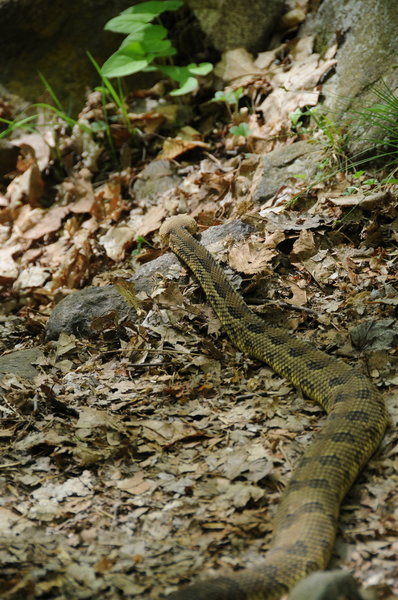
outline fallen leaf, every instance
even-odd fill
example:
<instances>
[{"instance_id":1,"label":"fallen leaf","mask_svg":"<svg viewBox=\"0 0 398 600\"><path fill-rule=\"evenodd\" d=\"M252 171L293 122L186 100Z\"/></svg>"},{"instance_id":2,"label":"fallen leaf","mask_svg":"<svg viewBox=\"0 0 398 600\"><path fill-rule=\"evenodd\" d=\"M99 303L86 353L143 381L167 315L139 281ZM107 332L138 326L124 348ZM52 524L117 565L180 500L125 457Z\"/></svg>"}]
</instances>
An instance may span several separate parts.
<instances>
[{"instance_id":1,"label":"fallen leaf","mask_svg":"<svg viewBox=\"0 0 398 600\"><path fill-rule=\"evenodd\" d=\"M264 75L264 71L255 63L252 55L245 48L235 48L237 49L228 50L222 54L221 61L215 66L214 73L224 81L233 83L237 87L246 83L257 75ZM274 53L271 60L274 61Z\"/></svg>"},{"instance_id":2,"label":"fallen leaf","mask_svg":"<svg viewBox=\"0 0 398 600\"><path fill-rule=\"evenodd\" d=\"M144 477L144 472L139 472L134 474L134 476L117 482L116 487L133 495L138 495L143 493L149 490L155 486L155 484L153 481L145 480Z\"/></svg>"},{"instance_id":3,"label":"fallen leaf","mask_svg":"<svg viewBox=\"0 0 398 600\"><path fill-rule=\"evenodd\" d=\"M6 196L11 200L11 206L14 206L25 201L26 201L32 206L36 206L41 198L44 190L44 185L39 168L36 164L32 164L23 174L16 177L13 180L8 186Z\"/></svg>"},{"instance_id":4,"label":"fallen leaf","mask_svg":"<svg viewBox=\"0 0 398 600\"><path fill-rule=\"evenodd\" d=\"M136 228L124 225L117 225L108 229L104 235L99 238L99 242L103 246L108 257L115 261L123 260L127 248L133 243L137 236L137 232Z\"/></svg>"},{"instance_id":5,"label":"fallen leaf","mask_svg":"<svg viewBox=\"0 0 398 600\"><path fill-rule=\"evenodd\" d=\"M278 253L275 249L266 247L262 242L250 242L234 246L229 253L229 264L236 270L248 274L253 274L262 272L268 268L269 270L269 264L274 256Z\"/></svg>"},{"instance_id":6,"label":"fallen leaf","mask_svg":"<svg viewBox=\"0 0 398 600\"><path fill-rule=\"evenodd\" d=\"M19 135L17 139L12 141L13 144L19 147L25 146L29 146L33 152L38 168L42 171L48 166L50 158L50 148L41 134L37 133L24 133L21 135Z\"/></svg>"},{"instance_id":7,"label":"fallen leaf","mask_svg":"<svg viewBox=\"0 0 398 600\"><path fill-rule=\"evenodd\" d=\"M13 257L19 250L21 246L17 245L9 248L0 248L0 284L6 284L11 283L16 280L18 276L19 270L18 266Z\"/></svg>"},{"instance_id":8,"label":"fallen leaf","mask_svg":"<svg viewBox=\"0 0 398 600\"><path fill-rule=\"evenodd\" d=\"M49 271L39 266L30 266L30 267L23 269L19 275L13 286L16 291L21 291L25 289L35 288L43 286L50 276Z\"/></svg>"},{"instance_id":9,"label":"fallen leaf","mask_svg":"<svg viewBox=\"0 0 398 600\"><path fill-rule=\"evenodd\" d=\"M315 239L312 231L303 229L305 230L300 231L299 238L294 242L291 254L293 259L303 260L307 259L316 254L317 250L315 246Z\"/></svg>"},{"instance_id":10,"label":"fallen leaf","mask_svg":"<svg viewBox=\"0 0 398 600\"><path fill-rule=\"evenodd\" d=\"M203 436L203 432L191 426L178 421L167 423L162 421L152 420L145 420L142 422L143 436L152 441L156 442L162 446L168 446L189 437Z\"/></svg>"},{"instance_id":11,"label":"fallen leaf","mask_svg":"<svg viewBox=\"0 0 398 600\"><path fill-rule=\"evenodd\" d=\"M183 127L175 138L168 138L164 141L162 151L157 155L157 160L171 160L187 151L198 147L206 149L210 148L209 144L201 141L201 136L199 132L190 127Z\"/></svg>"},{"instance_id":12,"label":"fallen leaf","mask_svg":"<svg viewBox=\"0 0 398 600\"><path fill-rule=\"evenodd\" d=\"M23 237L28 240L37 240L48 234L59 230L63 219L70 211L69 205L67 206L54 206L47 210L42 210L43 218L31 229L29 229L23 233Z\"/></svg>"},{"instance_id":13,"label":"fallen leaf","mask_svg":"<svg viewBox=\"0 0 398 600\"><path fill-rule=\"evenodd\" d=\"M158 230L162 222L167 215L167 210L165 205L159 203L148 210L142 218L140 225L137 228L137 235L144 237L149 233L153 232Z\"/></svg>"}]
</instances>

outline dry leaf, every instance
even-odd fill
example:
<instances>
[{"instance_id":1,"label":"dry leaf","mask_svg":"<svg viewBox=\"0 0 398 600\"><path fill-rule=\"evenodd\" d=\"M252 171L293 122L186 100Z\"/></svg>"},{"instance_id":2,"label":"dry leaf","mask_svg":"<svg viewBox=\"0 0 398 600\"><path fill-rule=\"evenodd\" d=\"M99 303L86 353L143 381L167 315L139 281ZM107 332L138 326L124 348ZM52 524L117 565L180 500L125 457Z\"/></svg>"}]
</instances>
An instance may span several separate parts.
<instances>
[{"instance_id":1,"label":"dry leaf","mask_svg":"<svg viewBox=\"0 0 398 600\"><path fill-rule=\"evenodd\" d=\"M229 264L236 270L248 274L254 274L262 272L268 268L269 270L269 264L274 256L278 253L276 250L265 246L264 243L258 242L251 242L232 247L229 253Z\"/></svg>"},{"instance_id":2,"label":"dry leaf","mask_svg":"<svg viewBox=\"0 0 398 600\"><path fill-rule=\"evenodd\" d=\"M290 286L292 293L292 298L284 300L290 304L297 306L302 306L306 305L307 301L307 293L305 287L304 289L300 287L296 284L290 281Z\"/></svg>"},{"instance_id":3,"label":"dry leaf","mask_svg":"<svg viewBox=\"0 0 398 600\"><path fill-rule=\"evenodd\" d=\"M103 246L108 257L115 261L123 260L127 248L133 243L137 236L137 230L132 227L124 225L118 225L109 228L105 234L99 238L99 241Z\"/></svg>"},{"instance_id":4,"label":"dry leaf","mask_svg":"<svg viewBox=\"0 0 398 600\"><path fill-rule=\"evenodd\" d=\"M315 246L315 239L312 231L308 230L301 230L299 236L299 238L294 242L291 255L299 260L303 260L307 259L316 254L317 250Z\"/></svg>"},{"instance_id":5,"label":"dry leaf","mask_svg":"<svg viewBox=\"0 0 398 600\"><path fill-rule=\"evenodd\" d=\"M158 230L167 213L166 207L162 204L159 203L148 210L142 218L141 222L139 226L137 226L137 235L144 237L149 233Z\"/></svg>"},{"instance_id":6,"label":"dry leaf","mask_svg":"<svg viewBox=\"0 0 398 600\"><path fill-rule=\"evenodd\" d=\"M45 235L59 230L63 219L70 211L69 205L67 206L54 206L47 210L42 211L43 216L39 222L32 228L24 232L23 237L28 240L37 240Z\"/></svg>"},{"instance_id":7,"label":"dry leaf","mask_svg":"<svg viewBox=\"0 0 398 600\"><path fill-rule=\"evenodd\" d=\"M187 151L198 147L208 149L210 148L209 144L201 141L201 134L196 130L188 126L181 129L175 138L167 138L164 142L162 151L157 155L157 160L171 160Z\"/></svg>"},{"instance_id":8,"label":"dry leaf","mask_svg":"<svg viewBox=\"0 0 398 600\"><path fill-rule=\"evenodd\" d=\"M13 286L15 290L20 291L26 289L33 288L42 287L48 279L49 279L50 275L49 271L39 266L30 266L22 270L18 277Z\"/></svg>"},{"instance_id":9,"label":"dry leaf","mask_svg":"<svg viewBox=\"0 0 398 600\"><path fill-rule=\"evenodd\" d=\"M142 422L143 434L147 439L157 442L160 446L168 446L173 444L188 437L196 437L204 434L191 426L177 421L169 423L155 420L145 420Z\"/></svg>"},{"instance_id":10,"label":"dry leaf","mask_svg":"<svg viewBox=\"0 0 398 600\"><path fill-rule=\"evenodd\" d=\"M215 66L214 73L224 81L233 83L234 85L238 87L254 77L255 76L264 75L264 71L257 66L253 59L253 57L245 48L236 48L238 49L229 50L223 53L221 61Z\"/></svg>"},{"instance_id":11,"label":"dry leaf","mask_svg":"<svg viewBox=\"0 0 398 600\"><path fill-rule=\"evenodd\" d=\"M14 261L13 256L15 254L20 250L20 246L17 245L13 247L0 249L0 283L5 284L13 282L18 276L19 269L17 263Z\"/></svg>"},{"instance_id":12,"label":"dry leaf","mask_svg":"<svg viewBox=\"0 0 398 600\"><path fill-rule=\"evenodd\" d=\"M46 142L42 134L36 133L24 133L11 143L19 147L28 146L33 151L34 157L40 171L42 171L48 166L50 158L50 146Z\"/></svg>"},{"instance_id":13,"label":"dry leaf","mask_svg":"<svg viewBox=\"0 0 398 600\"><path fill-rule=\"evenodd\" d=\"M149 490L155 486L154 481L145 480L144 478L145 472L139 472L134 474L134 476L126 479L121 480L117 482L116 487L133 495L138 495L143 493Z\"/></svg>"},{"instance_id":14,"label":"dry leaf","mask_svg":"<svg viewBox=\"0 0 398 600\"><path fill-rule=\"evenodd\" d=\"M15 177L8 187L6 196L10 198L12 207L13 206L26 200L31 206L36 206L43 194L44 185L39 168L36 164L32 164L22 175Z\"/></svg>"}]
</instances>

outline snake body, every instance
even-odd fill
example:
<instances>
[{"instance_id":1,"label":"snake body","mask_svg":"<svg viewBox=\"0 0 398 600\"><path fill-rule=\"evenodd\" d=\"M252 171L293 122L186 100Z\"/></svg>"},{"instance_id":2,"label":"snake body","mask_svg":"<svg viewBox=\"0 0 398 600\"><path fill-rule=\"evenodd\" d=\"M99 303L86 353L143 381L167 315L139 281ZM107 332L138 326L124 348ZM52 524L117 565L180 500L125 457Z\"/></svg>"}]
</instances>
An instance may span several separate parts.
<instances>
[{"instance_id":1,"label":"snake body","mask_svg":"<svg viewBox=\"0 0 398 600\"><path fill-rule=\"evenodd\" d=\"M326 568L332 551L341 501L353 483L360 470L378 446L383 436L387 422L386 406L381 396L368 378L342 361L331 357L307 343L296 339L282 329L272 327L251 311L242 298L232 287L221 268L206 249L193 236L196 230L196 222L185 214L167 219L161 228L160 235L173 251L193 272L230 339L243 352L266 363L276 372L285 377L312 399L318 402L328 413L326 423L302 457L283 495L277 511L271 547L263 562L257 567L201 581L171 594L168 598L175 600L272 600L287 592L294 584L310 572Z\"/></svg>"}]
</instances>

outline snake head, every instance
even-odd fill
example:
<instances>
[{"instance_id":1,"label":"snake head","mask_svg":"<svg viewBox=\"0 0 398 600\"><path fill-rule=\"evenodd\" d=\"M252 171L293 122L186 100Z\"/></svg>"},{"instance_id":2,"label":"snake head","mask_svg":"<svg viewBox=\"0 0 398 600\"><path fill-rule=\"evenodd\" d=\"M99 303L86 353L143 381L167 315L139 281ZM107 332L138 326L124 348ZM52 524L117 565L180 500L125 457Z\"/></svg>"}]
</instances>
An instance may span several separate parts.
<instances>
[{"instance_id":1,"label":"snake head","mask_svg":"<svg viewBox=\"0 0 398 600\"><path fill-rule=\"evenodd\" d=\"M179 215L173 216L166 219L160 228L159 233L160 238L162 246L167 246L170 234L180 228L183 228L193 235L197 232L198 227L196 222L193 218L186 214L181 214Z\"/></svg>"}]
</instances>

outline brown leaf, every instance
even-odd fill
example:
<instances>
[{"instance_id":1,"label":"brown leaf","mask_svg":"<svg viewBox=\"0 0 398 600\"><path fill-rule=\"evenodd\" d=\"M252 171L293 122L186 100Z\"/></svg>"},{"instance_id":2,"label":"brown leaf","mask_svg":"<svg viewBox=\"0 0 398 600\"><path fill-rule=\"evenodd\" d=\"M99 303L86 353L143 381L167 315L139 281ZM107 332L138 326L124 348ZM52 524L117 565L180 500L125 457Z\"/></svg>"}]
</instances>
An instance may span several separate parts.
<instances>
[{"instance_id":1,"label":"brown leaf","mask_svg":"<svg viewBox=\"0 0 398 600\"><path fill-rule=\"evenodd\" d=\"M10 198L12 206L13 205L26 201L32 206L36 206L43 194L44 185L39 168L36 164L32 164L22 175L15 177L8 187L7 192L7 196Z\"/></svg>"},{"instance_id":2,"label":"brown leaf","mask_svg":"<svg viewBox=\"0 0 398 600\"><path fill-rule=\"evenodd\" d=\"M17 253L21 246L18 245L13 247L0 249L0 284L6 284L15 281L18 276L19 269L17 263L13 260L13 255Z\"/></svg>"},{"instance_id":3,"label":"brown leaf","mask_svg":"<svg viewBox=\"0 0 398 600\"><path fill-rule=\"evenodd\" d=\"M223 53L221 61L216 66L214 70L215 74L223 80L227 82L233 82L234 86L238 87L249 80L253 79L253 76L263 75L265 72L256 65L251 54L243 48L237 48L232 50L228 50ZM275 59L273 55L272 60Z\"/></svg>"},{"instance_id":4,"label":"brown leaf","mask_svg":"<svg viewBox=\"0 0 398 600\"><path fill-rule=\"evenodd\" d=\"M137 235L145 237L149 233L158 230L164 218L166 217L167 213L166 207L162 204L158 204L150 208L143 217L141 223L137 228Z\"/></svg>"},{"instance_id":5,"label":"brown leaf","mask_svg":"<svg viewBox=\"0 0 398 600\"><path fill-rule=\"evenodd\" d=\"M169 446L183 439L192 437L203 436L204 433L191 426L178 421L168 423L156 420L146 420L142 422L143 431L143 435L148 439L156 442L162 446Z\"/></svg>"},{"instance_id":6,"label":"brown leaf","mask_svg":"<svg viewBox=\"0 0 398 600\"><path fill-rule=\"evenodd\" d=\"M163 148L157 157L158 160L164 159L167 160L171 160L187 151L198 147L208 149L210 148L209 144L201 141L199 132L190 127L183 127L175 138L167 138L163 144Z\"/></svg>"},{"instance_id":7,"label":"brown leaf","mask_svg":"<svg viewBox=\"0 0 398 600\"><path fill-rule=\"evenodd\" d=\"M43 217L38 224L24 233L23 237L28 240L37 240L45 235L59 230L63 219L70 211L70 205L65 206L54 206L47 211L43 211Z\"/></svg>"},{"instance_id":8,"label":"brown leaf","mask_svg":"<svg viewBox=\"0 0 398 600\"><path fill-rule=\"evenodd\" d=\"M261 272L269 268L269 264L272 259L278 252L274 249L269 248L260 242L250 242L238 246L234 246L230 251L229 256L229 262L232 268L240 272L248 274L253 274Z\"/></svg>"},{"instance_id":9,"label":"brown leaf","mask_svg":"<svg viewBox=\"0 0 398 600\"><path fill-rule=\"evenodd\" d=\"M117 482L117 488L127 492L132 495L138 495L143 493L149 490L155 486L154 481L144 480L144 472L136 472L134 476Z\"/></svg>"},{"instance_id":10,"label":"brown leaf","mask_svg":"<svg viewBox=\"0 0 398 600\"><path fill-rule=\"evenodd\" d=\"M316 254L317 250L315 246L315 239L312 231L308 230L301 230L299 236L299 238L294 242L292 252L292 257L296 258L299 260L303 260L307 259Z\"/></svg>"}]
</instances>

